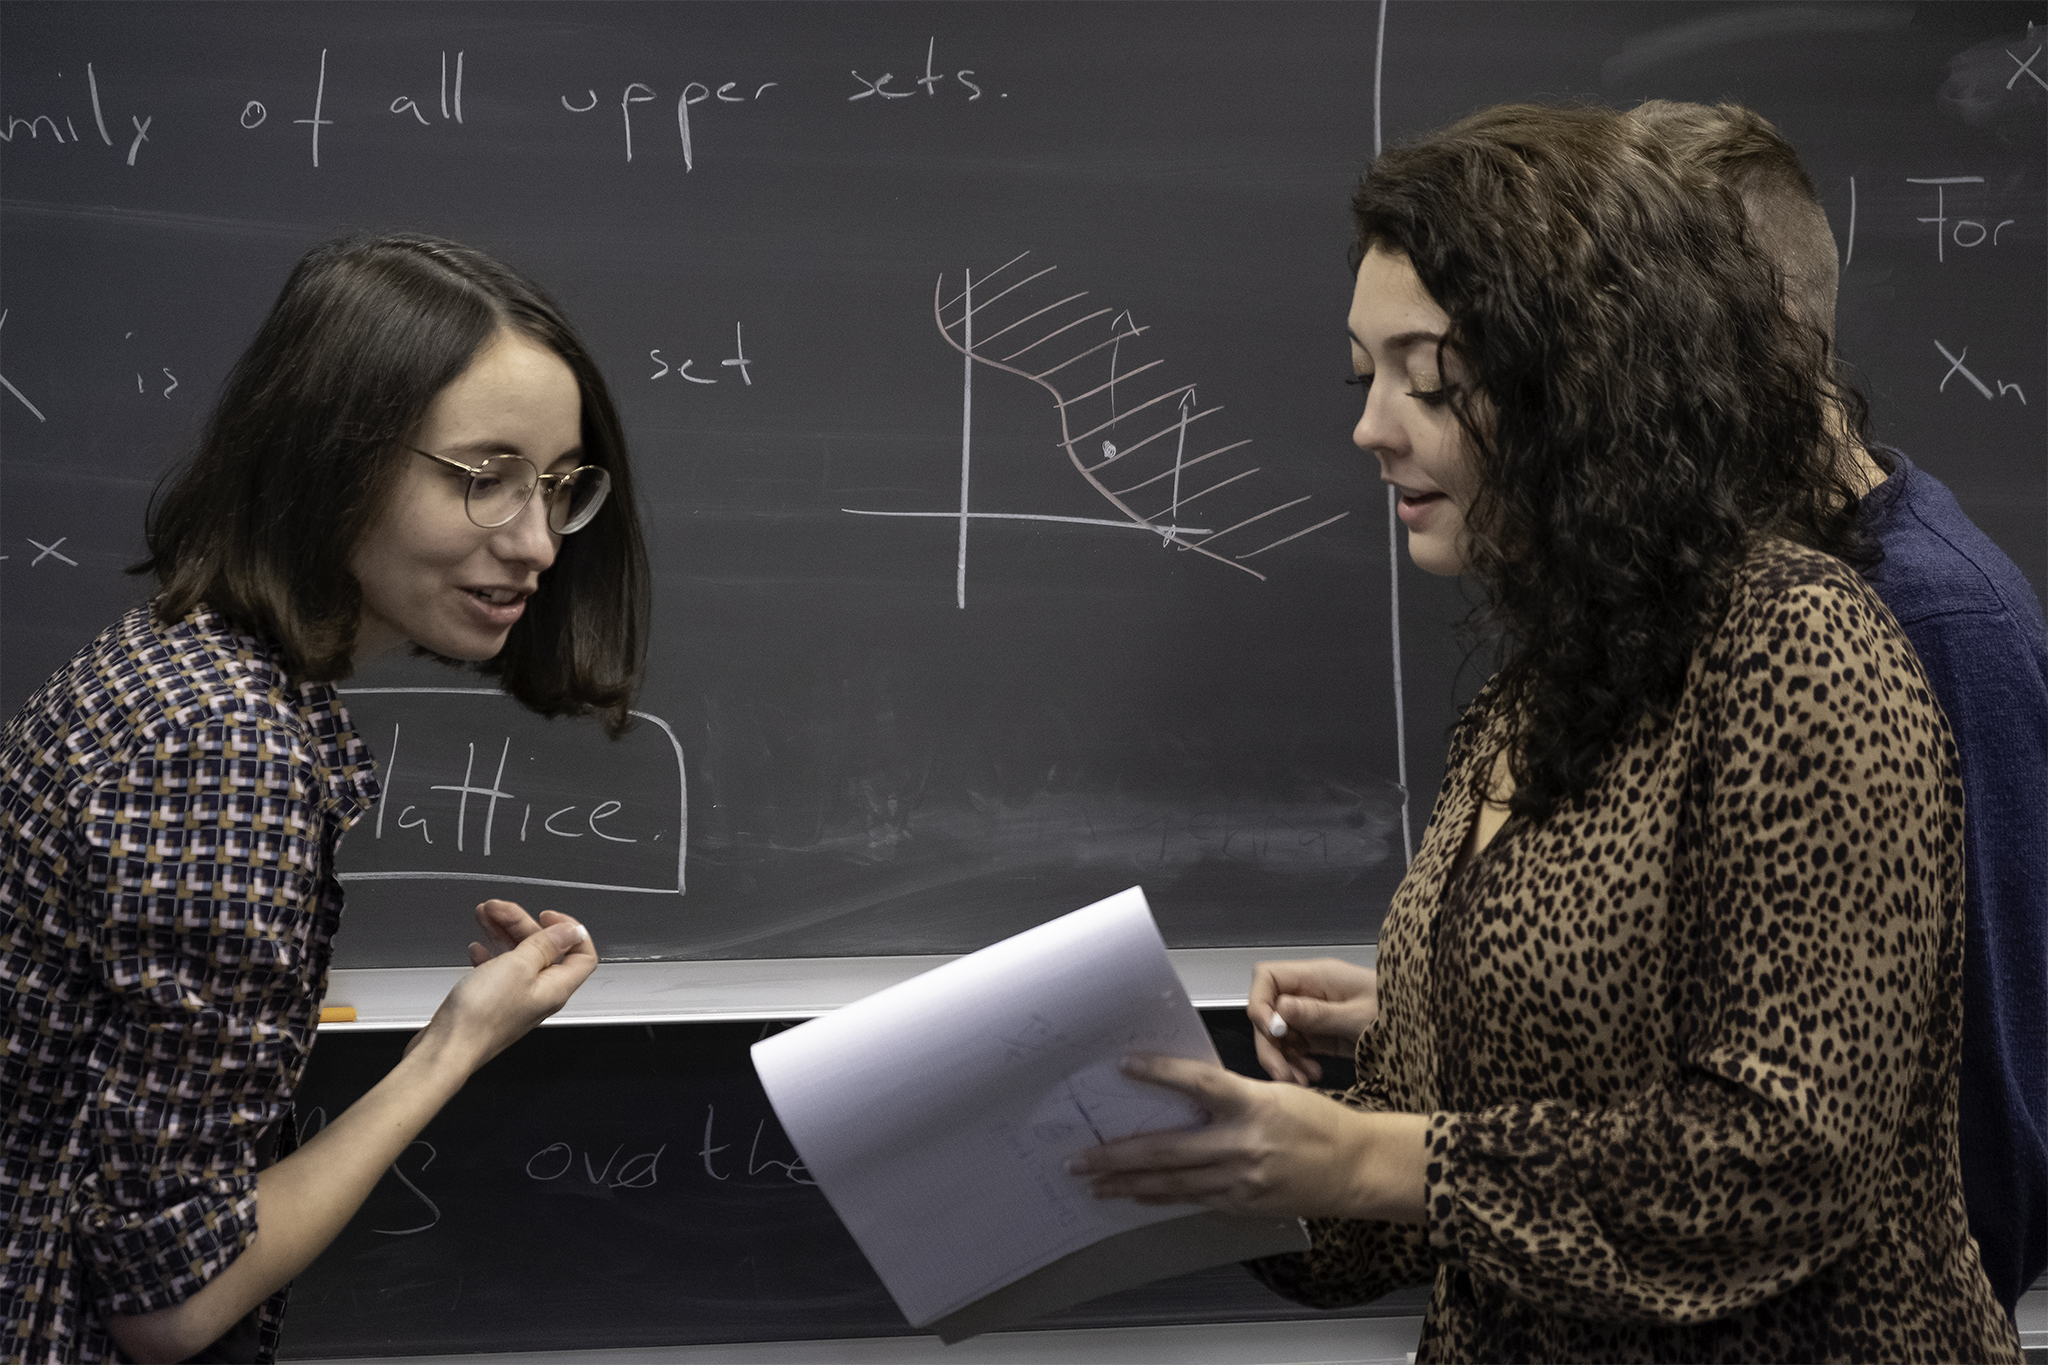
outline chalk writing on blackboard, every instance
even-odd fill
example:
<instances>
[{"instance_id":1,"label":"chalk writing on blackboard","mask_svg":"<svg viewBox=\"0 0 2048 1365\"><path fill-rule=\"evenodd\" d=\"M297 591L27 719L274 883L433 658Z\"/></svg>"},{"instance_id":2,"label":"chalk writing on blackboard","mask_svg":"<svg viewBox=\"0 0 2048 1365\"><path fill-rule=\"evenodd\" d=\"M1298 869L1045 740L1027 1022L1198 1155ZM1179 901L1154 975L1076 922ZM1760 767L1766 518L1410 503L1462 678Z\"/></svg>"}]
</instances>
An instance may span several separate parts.
<instances>
[{"instance_id":1,"label":"chalk writing on blackboard","mask_svg":"<svg viewBox=\"0 0 2048 1365\"><path fill-rule=\"evenodd\" d=\"M884 72L881 76L871 79L856 69L850 73L860 89L847 97L849 102L878 98L884 101L912 98L918 93L918 89L892 89L890 84L897 79L894 72ZM935 70L936 38L929 38L923 76L908 81L910 85L921 88L927 97L936 97L940 85L949 79L948 74ZM951 78L966 94L968 102L981 99L984 93L980 84L972 79L977 73L974 69L961 69L952 73Z\"/></svg>"},{"instance_id":2,"label":"chalk writing on blackboard","mask_svg":"<svg viewBox=\"0 0 2048 1365\"><path fill-rule=\"evenodd\" d=\"M1946 393L1948 382L1959 374L1988 401L2009 395L2017 396L2022 405L2027 404L2024 393L2019 384L1993 380L1997 385L1997 393L1965 365L1969 347L1964 346L1960 354L1953 353L1941 342L1935 339L1934 346L1949 363L1949 367L1936 389Z\"/></svg>"},{"instance_id":3,"label":"chalk writing on blackboard","mask_svg":"<svg viewBox=\"0 0 2048 1365\"><path fill-rule=\"evenodd\" d=\"M310 124L312 164L317 169L319 165L320 128L333 125L333 120L323 117L328 49L323 48L320 55L318 80L316 90L312 117L293 120L294 124ZM133 157L132 151L130 159L132 165Z\"/></svg>"},{"instance_id":4,"label":"chalk writing on blackboard","mask_svg":"<svg viewBox=\"0 0 2048 1365\"><path fill-rule=\"evenodd\" d=\"M355 724L379 756L380 798L373 812L343 844L340 880L461 880L673 895L683 893L687 835L687 790L682 749L666 722L648 712L631 713L644 723L613 742L589 723L546 722L495 689L430 688L341 689Z\"/></svg>"},{"instance_id":5,"label":"chalk writing on blackboard","mask_svg":"<svg viewBox=\"0 0 2048 1365\"><path fill-rule=\"evenodd\" d=\"M1951 218L1947 216L1945 195L1947 186L1985 184L1984 176L1944 177L1907 177L1908 183L1935 186L1937 198L1934 216L1917 218L1918 223L1935 225L1938 262L1945 263L1947 248L1951 245L1967 250L1987 245L1998 246L2001 230L2017 221L2009 218L1987 224L1985 220L1970 218Z\"/></svg>"},{"instance_id":6,"label":"chalk writing on blackboard","mask_svg":"<svg viewBox=\"0 0 2048 1365\"><path fill-rule=\"evenodd\" d=\"M781 83L773 80L752 84L751 93L738 81L723 81L715 90L707 83L692 80L684 85L676 103L677 130L686 172L694 170L694 146L691 109L705 103L748 103L757 101ZM622 88L618 103L623 129L625 160L630 163L634 158L634 106L654 102L661 96L655 86L634 80ZM586 114L598 109L599 99L594 89L587 89L579 102L566 95L559 96L561 108L572 114Z\"/></svg>"},{"instance_id":7,"label":"chalk writing on blackboard","mask_svg":"<svg viewBox=\"0 0 2048 1365\"><path fill-rule=\"evenodd\" d=\"M2044 90L2048 90L2048 80L2034 69L2034 63L2041 55L2044 47L2036 45L2030 54L2023 59L2011 49L2004 49L2007 56L2014 62L2016 69L2006 83L2006 90L2012 90L2014 86L2023 76L2030 79ZM2029 28L2030 33L2033 26L2030 21Z\"/></svg>"},{"instance_id":8,"label":"chalk writing on blackboard","mask_svg":"<svg viewBox=\"0 0 2048 1365\"><path fill-rule=\"evenodd\" d=\"M0 375L0 386L4 386L39 422L47 422L43 413L11 382L6 379L4 375ZM6 310L0 310L0 328L4 328L7 315Z\"/></svg>"},{"instance_id":9,"label":"chalk writing on blackboard","mask_svg":"<svg viewBox=\"0 0 2048 1365\"><path fill-rule=\"evenodd\" d=\"M653 1151L634 1154L620 1161L626 1145L617 1143L599 1167L592 1162L592 1151L581 1152L583 1176L587 1184L610 1189L631 1189L650 1188L659 1183L658 1163L668 1144L663 1144ZM577 1151L568 1142L555 1142L530 1157L524 1171L530 1179L540 1182L551 1182L570 1174L577 1164Z\"/></svg>"},{"instance_id":10,"label":"chalk writing on blackboard","mask_svg":"<svg viewBox=\"0 0 2048 1365\"><path fill-rule=\"evenodd\" d=\"M448 54L444 49L440 55L440 90L439 109L441 119L460 123L464 122L462 105L463 93L465 52L457 51L454 68L453 89L453 101L451 109ZM391 102L389 109L392 114L410 113L421 125L432 126L414 99L407 95L400 95Z\"/></svg>"},{"instance_id":11,"label":"chalk writing on blackboard","mask_svg":"<svg viewBox=\"0 0 2048 1365\"><path fill-rule=\"evenodd\" d=\"M698 1153L707 1176L720 1181L728 1181L741 1170L750 1179L772 1170L781 1172L781 1178L795 1184L816 1185L808 1176L802 1160L793 1153L788 1161L761 1156L760 1149L767 1119L758 1120L743 1167L720 1171L713 1159L731 1149L731 1143L716 1143L716 1106L707 1104L702 1143Z\"/></svg>"},{"instance_id":12,"label":"chalk writing on blackboard","mask_svg":"<svg viewBox=\"0 0 2048 1365\"><path fill-rule=\"evenodd\" d=\"M657 367L647 378L656 381L672 377L702 385L716 384L719 379L693 373L691 368L698 363L694 357L673 361L664 356L661 348L651 348L648 357ZM751 372L752 360L746 355L743 324L735 322L734 354L717 362L722 368L737 369L742 383L750 387L753 383Z\"/></svg>"},{"instance_id":13,"label":"chalk writing on blackboard","mask_svg":"<svg viewBox=\"0 0 2048 1365\"><path fill-rule=\"evenodd\" d=\"M55 116L47 112L39 111L25 117L9 113L0 127L0 143L13 143L17 133L26 132L31 142L41 142L43 131L47 128L55 145L75 145L83 140L72 118L66 113L61 129ZM117 146L108 128L93 63L86 63L88 93L96 128L103 143L110 147ZM135 135L127 150L126 165L134 167L142 143L148 139L148 131L153 121L153 116L130 116Z\"/></svg>"},{"instance_id":14,"label":"chalk writing on blackboard","mask_svg":"<svg viewBox=\"0 0 2048 1365\"><path fill-rule=\"evenodd\" d=\"M958 518L956 605L965 609L968 524L977 519L1048 521L1140 530L1161 536L1162 544L1193 552L1262 580L1267 576L1244 562L1348 517L1344 510L1301 527L1298 520L1268 521L1311 501L1306 495L1271 504L1246 480L1262 471L1256 466L1227 474L1228 465L1202 470L1202 487L1186 492L1182 480L1192 468L1251 445L1249 437L1189 455L1188 428L1223 411L1222 405L1200 407L1194 383L1171 384L1133 403L1120 401L1117 389L1167 363L1164 357L1123 369L1123 346L1151 329L1131 323L1129 311L1105 307L1073 315L1089 291L1074 292L1049 301L1055 267L1016 271L1028 251L981 277L966 270L959 292L947 299L943 275L934 286L934 321L945 341L963 355L962 460L958 512L841 509L856 515ZM1121 516L1094 518L971 510L972 377L978 364L1035 384L1051 396L1060 434L1055 443L1088 485ZM1239 507L1223 500L1204 504L1205 519L1224 520L1216 511L1227 507L1230 523L1219 529L1181 525L1180 513L1189 503L1226 490L1255 499ZM1141 434L1120 447L1113 438L1134 421ZM1113 314L1107 337L1086 327ZM1219 539L1241 533L1229 548L1212 548ZM981 322L980 313L1003 304L995 318Z\"/></svg>"},{"instance_id":15,"label":"chalk writing on blackboard","mask_svg":"<svg viewBox=\"0 0 2048 1365\"><path fill-rule=\"evenodd\" d=\"M373 1232L387 1236L408 1236L427 1231L438 1225L442 1218L442 1210L401 1168L416 1147L425 1149L426 1157L418 1163L418 1169L422 1174L439 1155L433 1144L423 1139L415 1139L387 1169L427 1211L428 1221L413 1226L393 1229L373 1228ZM302 1143L308 1142L328 1125L328 1119L323 1107L315 1106L305 1111L303 1121L299 1125L298 1140Z\"/></svg>"}]
</instances>

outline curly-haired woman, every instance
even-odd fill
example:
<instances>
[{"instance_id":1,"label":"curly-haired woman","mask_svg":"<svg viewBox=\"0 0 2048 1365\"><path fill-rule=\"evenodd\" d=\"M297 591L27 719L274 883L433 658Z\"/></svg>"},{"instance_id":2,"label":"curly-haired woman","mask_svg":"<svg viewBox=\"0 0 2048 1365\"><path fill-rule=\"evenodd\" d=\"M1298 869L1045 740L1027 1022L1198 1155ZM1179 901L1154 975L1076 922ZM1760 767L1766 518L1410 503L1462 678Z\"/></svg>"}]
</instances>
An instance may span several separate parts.
<instances>
[{"instance_id":1,"label":"curly-haired woman","mask_svg":"<svg viewBox=\"0 0 2048 1365\"><path fill-rule=\"evenodd\" d=\"M1353 367L1367 397L1354 438L1396 490L1417 565L1475 581L1502 642L1503 663L1455 728L1442 796L1381 933L1377 1025L1359 1038L1359 1084L1340 1099L1171 1059L1133 1059L1131 1073L1195 1094L1217 1120L1205 1129L1101 1147L1075 1164L1101 1195L1310 1216L1312 1250L1254 1267L1281 1292L1327 1307L1434 1282L1420 1359L2019 1359L2014 1329L1993 1298L1966 1226L1955 1134L1961 967L1960 799L1951 739L1903 634L1850 566L1866 555L1829 427L1826 343L1787 315L1733 195L1672 162L1648 133L1607 111L1508 106L1377 158L1355 197L1360 259L1350 317Z\"/></svg>"},{"instance_id":2,"label":"curly-haired woman","mask_svg":"<svg viewBox=\"0 0 2048 1365\"><path fill-rule=\"evenodd\" d=\"M626 720L645 638L646 571L620 427L601 377L555 306L531 284L478 251L425 237L393 236L336 242L303 259L228 381L197 454L152 512L147 539L160 594L110 627L47 682L0 733L0 1206L6 1222L0 1358L40 1361L268 1359L276 1346L285 1285L339 1232L390 1164L474 1070L564 1003L597 963L587 931L566 916L485 901L467 975L385 1080L295 1152L290 1103L310 1051L343 894L332 865L338 839L378 797L374 767L332 685L368 657L405 645L474 665L535 711Z\"/></svg>"}]
</instances>

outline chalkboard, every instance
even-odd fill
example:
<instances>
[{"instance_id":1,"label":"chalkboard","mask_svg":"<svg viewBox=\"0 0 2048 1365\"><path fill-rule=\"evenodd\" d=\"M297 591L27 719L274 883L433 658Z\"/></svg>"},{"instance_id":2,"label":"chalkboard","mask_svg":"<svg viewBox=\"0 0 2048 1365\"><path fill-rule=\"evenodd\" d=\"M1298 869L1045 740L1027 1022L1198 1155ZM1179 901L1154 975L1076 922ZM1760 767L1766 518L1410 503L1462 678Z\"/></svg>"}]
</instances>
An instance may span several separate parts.
<instances>
[{"instance_id":1,"label":"chalkboard","mask_svg":"<svg viewBox=\"0 0 2048 1365\"><path fill-rule=\"evenodd\" d=\"M962 952L1141 881L1175 947L1369 941L1430 808L1448 721L1480 675L1451 627L1466 608L1457 586L1389 566L1389 517L1372 469L1347 442L1356 395L1343 387L1348 189L1375 146L1507 98L1736 99L1764 110L1806 154L1842 241L1841 345L1873 393L1879 431L1943 480L2039 587L2047 576L2041 6L2037 4L211 5L9 4L0 73L6 276L0 299L0 585L5 607L0 704L8 707L132 601L143 507L298 255L344 229L419 228L481 245L544 281L579 322L619 396L652 534L656 630L637 730L615 746L586 724L538 722L461 674L403 659L351 680L353 713L383 765L388 797L342 848L351 892L342 966L460 962L468 902L497 891L584 916L609 956L714 958Z\"/></svg>"},{"instance_id":2,"label":"chalkboard","mask_svg":"<svg viewBox=\"0 0 2048 1365\"><path fill-rule=\"evenodd\" d=\"M773 1023L541 1029L486 1066L408 1149L339 1239L293 1284L284 1354L304 1358L904 1335L912 1331L784 1137L748 1060L748 1047ZM1313 1315L1270 1292L1237 1267L1227 1266L1109 1296L1039 1320L1044 1328L1282 1319ZM403 1051L403 1033L322 1036L299 1099L299 1121L308 1135L382 1077ZM1212 1018L1220 1050L1242 1070L1251 1062L1244 1015ZM1358 1314L1419 1315L1425 1297L1420 1290L1392 1297Z\"/></svg>"}]
</instances>

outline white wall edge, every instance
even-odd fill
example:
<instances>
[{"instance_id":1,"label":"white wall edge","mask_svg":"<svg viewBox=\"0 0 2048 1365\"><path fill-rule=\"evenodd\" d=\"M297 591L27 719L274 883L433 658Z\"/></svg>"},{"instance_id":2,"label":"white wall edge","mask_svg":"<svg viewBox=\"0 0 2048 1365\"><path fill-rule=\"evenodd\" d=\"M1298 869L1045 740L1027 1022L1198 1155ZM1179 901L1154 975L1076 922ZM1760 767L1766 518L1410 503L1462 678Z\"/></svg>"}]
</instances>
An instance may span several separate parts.
<instances>
[{"instance_id":1,"label":"white wall edge","mask_svg":"<svg viewBox=\"0 0 2048 1365\"><path fill-rule=\"evenodd\" d=\"M931 1336L915 1336L660 1347L379 1358L379 1365L672 1365L914 1365L926 1361L958 1365L1405 1365L1413 1359L1423 1319L1412 1317L1340 1318L1141 1327L1000 1332L947 1347ZM302 1365L343 1365L337 1360Z\"/></svg>"},{"instance_id":2,"label":"white wall edge","mask_svg":"<svg viewBox=\"0 0 2048 1365\"><path fill-rule=\"evenodd\" d=\"M843 958L793 958L602 963L561 1012L544 1022L550 1026L687 1022L751 1021L815 1017L953 960L950 955ZM321 1024L322 1033L423 1028L448 992L469 968L453 967L335 969L330 973L326 1005L355 1008L355 1022ZM1331 956L1369 966L1377 960L1375 944L1174 949L1168 953L1196 1008L1243 1007L1255 962L1263 960Z\"/></svg>"}]
</instances>

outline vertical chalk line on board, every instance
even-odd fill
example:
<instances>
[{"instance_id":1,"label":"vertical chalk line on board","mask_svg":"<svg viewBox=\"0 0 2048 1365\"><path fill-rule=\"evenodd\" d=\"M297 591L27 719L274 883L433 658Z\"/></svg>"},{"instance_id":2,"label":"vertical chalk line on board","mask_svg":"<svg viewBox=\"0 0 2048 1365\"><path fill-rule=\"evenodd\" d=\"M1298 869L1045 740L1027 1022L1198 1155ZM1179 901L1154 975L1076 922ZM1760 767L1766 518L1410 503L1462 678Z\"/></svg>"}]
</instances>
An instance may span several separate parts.
<instances>
[{"instance_id":1,"label":"vertical chalk line on board","mask_svg":"<svg viewBox=\"0 0 2048 1365\"><path fill-rule=\"evenodd\" d=\"M1399 599L1399 547L1396 491L1390 486L1388 490L1390 565L1390 596L1393 654L1393 683L1396 705L1397 749L1397 768L1400 796L1400 809L1405 866L1413 857L1406 748L1404 690L1402 671L1402 639Z\"/></svg>"},{"instance_id":2,"label":"vertical chalk line on board","mask_svg":"<svg viewBox=\"0 0 2048 1365\"><path fill-rule=\"evenodd\" d=\"M1855 179L1852 175L1849 179L1850 199L1850 208L1847 247L1842 265L1845 270L1853 259L1853 251L1857 209L1856 186Z\"/></svg>"},{"instance_id":3,"label":"vertical chalk line on board","mask_svg":"<svg viewBox=\"0 0 2048 1365\"><path fill-rule=\"evenodd\" d=\"M1381 98L1385 23L1388 0L1380 0L1377 23L1374 77L1374 156L1378 156L1382 149Z\"/></svg>"},{"instance_id":4,"label":"vertical chalk line on board","mask_svg":"<svg viewBox=\"0 0 2048 1365\"><path fill-rule=\"evenodd\" d=\"M93 65L88 62L87 67L91 99L99 132L105 145L113 146L113 140L107 130L101 107Z\"/></svg>"},{"instance_id":5,"label":"vertical chalk line on board","mask_svg":"<svg viewBox=\"0 0 2048 1365\"><path fill-rule=\"evenodd\" d=\"M971 405L973 366L972 345L972 323L973 311L971 270L963 272L965 308L963 346L963 389L962 454L958 548L956 576L956 605L964 610L969 518L969 483L971 436Z\"/></svg>"},{"instance_id":6,"label":"vertical chalk line on board","mask_svg":"<svg viewBox=\"0 0 2048 1365\"><path fill-rule=\"evenodd\" d=\"M1396 718L1397 759L1404 866L1412 861L1413 854L1405 725L1405 701L1402 659L1402 635L1399 592L1400 562L1396 490L1390 485L1387 490L1390 585L1390 612L1394 695ZM1388 0L1380 0L1376 38L1373 101L1374 155L1379 156L1383 146L1381 110L1384 34Z\"/></svg>"}]
</instances>

